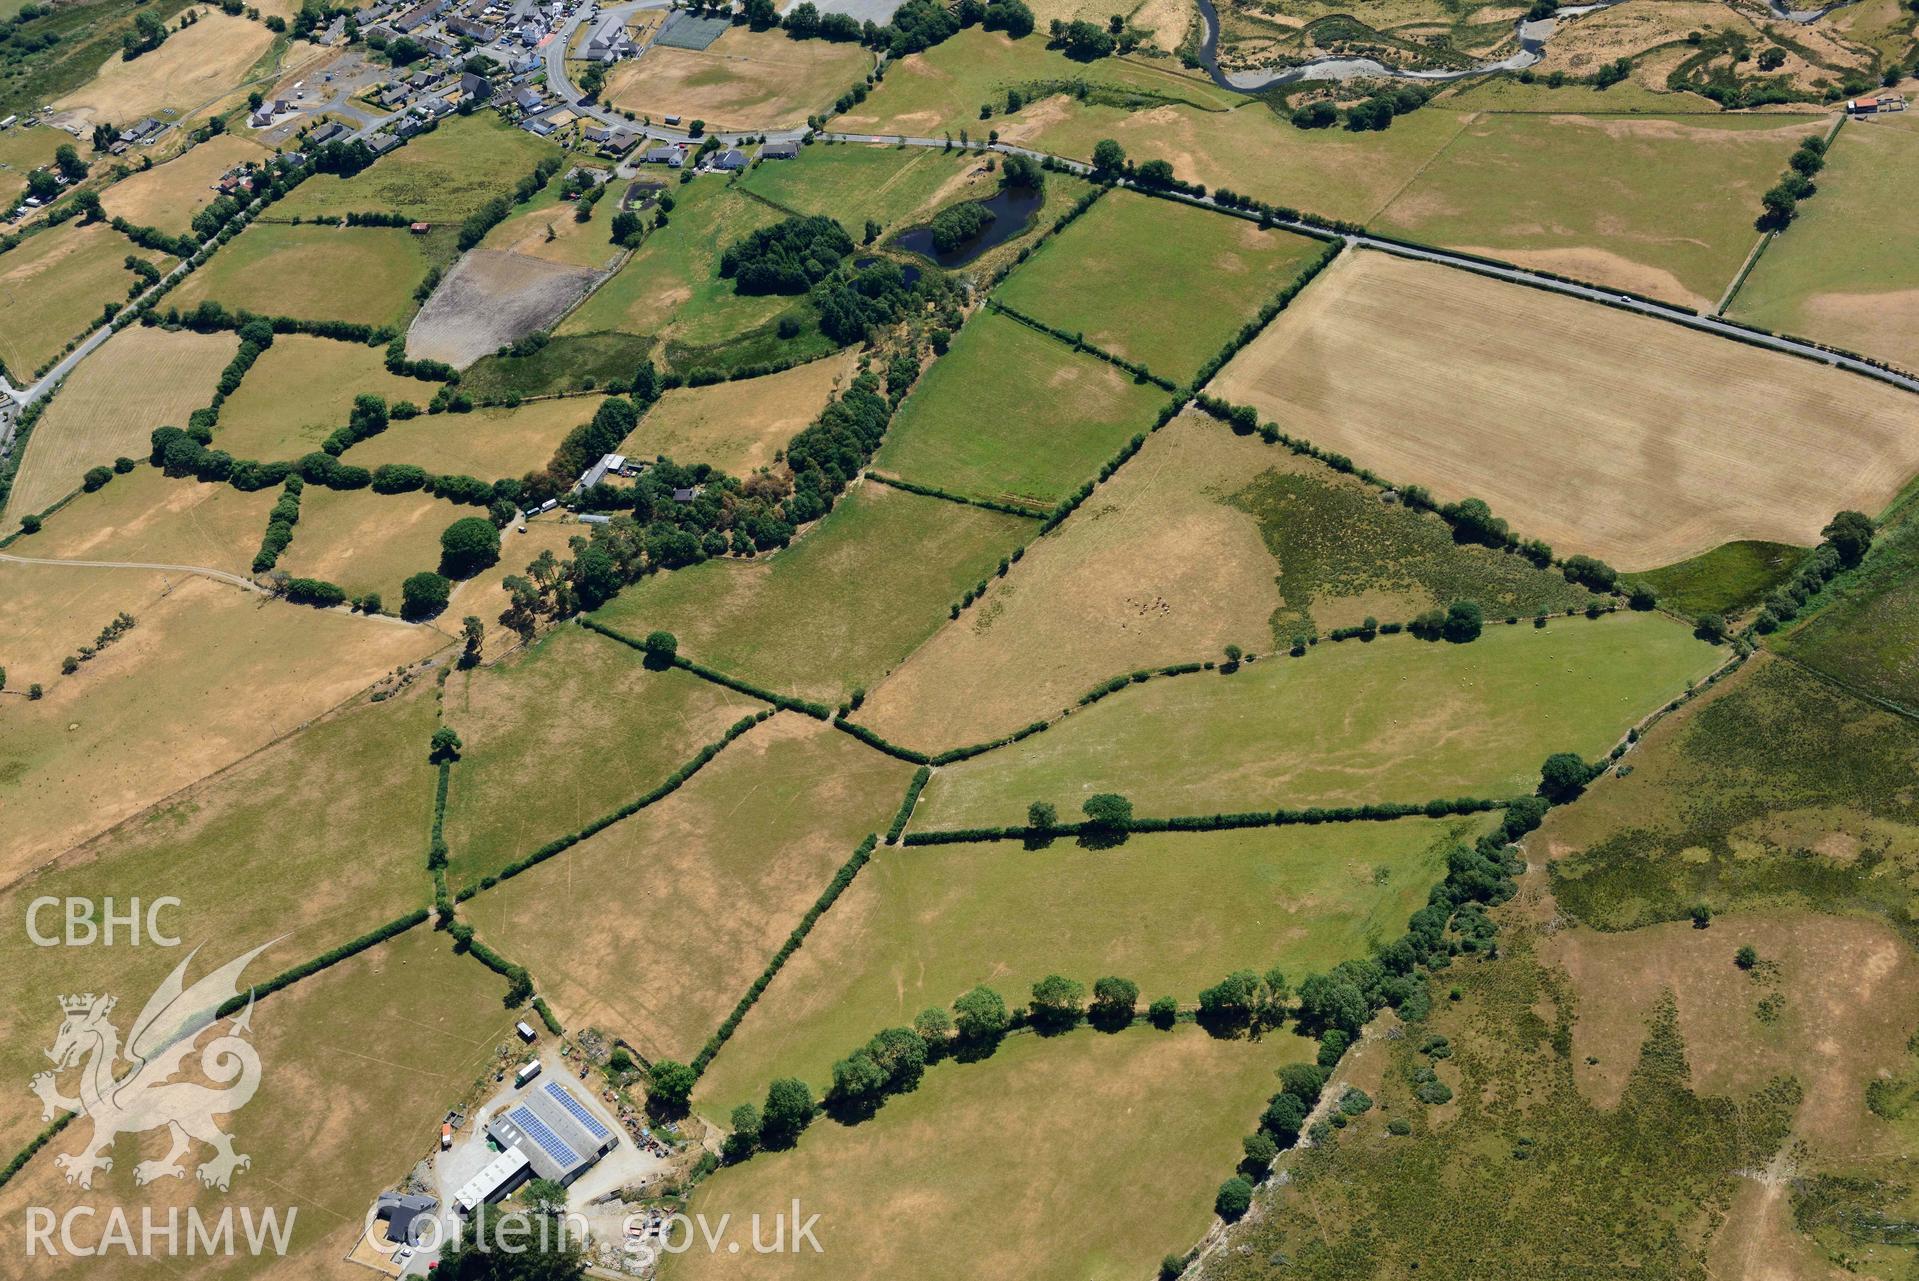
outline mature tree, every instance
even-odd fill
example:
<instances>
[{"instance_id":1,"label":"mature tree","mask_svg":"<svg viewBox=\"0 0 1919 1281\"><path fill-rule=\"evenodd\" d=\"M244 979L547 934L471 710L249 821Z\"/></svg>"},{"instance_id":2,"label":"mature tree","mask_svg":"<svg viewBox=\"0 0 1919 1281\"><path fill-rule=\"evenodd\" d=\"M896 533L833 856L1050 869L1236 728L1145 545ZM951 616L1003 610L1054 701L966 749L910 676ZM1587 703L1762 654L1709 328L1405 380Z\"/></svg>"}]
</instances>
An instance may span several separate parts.
<instances>
[{"instance_id":1,"label":"mature tree","mask_svg":"<svg viewBox=\"0 0 1919 1281\"><path fill-rule=\"evenodd\" d=\"M655 670L662 670L673 666L677 655L677 639L674 633L663 630L655 630L647 635L643 642L646 666Z\"/></svg>"},{"instance_id":2,"label":"mature tree","mask_svg":"<svg viewBox=\"0 0 1919 1281\"><path fill-rule=\"evenodd\" d=\"M410 620L417 621L435 616L445 608L450 598L452 584L447 577L432 571L422 571L407 578L402 584L403 616Z\"/></svg>"},{"instance_id":3,"label":"mature tree","mask_svg":"<svg viewBox=\"0 0 1919 1281\"><path fill-rule=\"evenodd\" d=\"M1759 959L1755 948L1750 945L1742 945L1735 954L1735 964L1739 969L1749 971L1755 968Z\"/></svg>"},{"instance_id":4,"label":"mature tree","mask_svg":"<svg viewBox=\"0 0 1919 1281\"><path fill-rule=\"evenodd\" d=\"M501 547L500 531L489 519L477 516L461 517L448 526L441 535L442 556L441 571L452 578L468 578L498 562Z\"/></svg>"},{"instance_id":5,"label":"mature tree","mask_svg":"<svg viewBox=\"0 0 1919 1281\"><path fill-rule=\"evenodd\" d=\"M1302 1030L1315 1034L1323 1030L1338 1029L1350 1036L1356 1036L1372 1013L1366 998L1351 980L1336 974L1309 976L1301 985L1299 992L1298 1022Z\"/></svg>"},{"instance_id":6,"label":"mature tree","mask_svg":"<svg viewBox=\"0 0 1919 1281\"><path fill-rule=\"evenodd\" d=\"M1562 752L1550 755L1541 767L1541 781L1538 789L1539 795L1555 805L1576 799L1595 775L1595 769L1575 753Z\"/></svg>"},{"instance_id":7,"label":"mature tree","mask_svg":"<svg viewBox=\"0 0 1919 1281\"><path fill-rule=\"evenodd\" d=\"M1030 804L1027 813L1027 823L1030 828L1043 832L1052 830L1057 827L1058 819L1056 808L1050 802L1036 801Z\"/></svg>"},{"instance_id":8,"label":"mature tree","mask_svg":"<svg viewBox=\"0 0 1919 1281\"><path fill-rule=\"evenodd\" d=\"M1130 1024L1134 1018L1139 994L1138 984L1122 977L1108 976L1099 979L1094 983L1092 1004L1089 1011L1089 1020L1094 1026L1107 1030L1116 1030Z\"/></svg>"},{"instance_id":9,"label":"mature tree","mask_svg":"<svg viewBox=\"0 0 1919 1281\"><path fill-rule=\"evenodd\" d=\"M470 668L476 665L480 660L484 638L484 624L478 616L468 615L463 618L462 625L464 647L460 660L460 667Z\"/></svg>"},{"instance_id":10,"label":"mature tree","mask_svg":"<svg viewBox=\"0 0 1919 1281\"><path fill-rule=\"evenodd\" d=\"M1698 616L1695 620L1694 634L1699 638L1713 644L1718 644L1726 640L1730 634L1728 625L1723 615L1716 613L1706 613Z\"/></svg>"},{"instance_id":11,"label":"mature tree","mask_svg":"<svg viewBox=\"0 0 1919 1281\"><path fill-rule=\"evenodd\" d=\"M1629 590L1629 607L1636 611L1649 611L1657 607L1658 597L1654 588L1644 583L1634 583Z\"/></svg>"},{"instance_id":12,"label":"mature tree","mask_svg":"<svg viewBox=\"0 0 1919 1281\"><path fill-rule=\"evenodd\" d=\"M777 1150L791 1147L812 1119L815 1111L815 1100L806 1082L793 1078L781 1078L771 1082L762 1111L760 1134L761 1147Z\"/></svg>"},{"instance_id":13,"label":"mature tree","mask_svg":"<svg viewBox=\"0 0 1919 1281\"><path fill-rule=\"evenodd\" d=\"M944 1054L949 1047L954 1030L954 1021L945 1009L933 1007L921 1012L914 1020L914 1030L926 1046L927 1061L934 1061Z\"/></svg>"},{"instance_id":14,"label":"mature tree","mask_svg":"<svg viewBox=\"0 0 1919 1281\"><path fill-rule=\"evenodd\" d=\"M1148 1020L1155 1027L1161 1030L1170 1029L1177 1020L1178 1006L1177 1001L1172 996L1163 996L1154 1000L1149 1007Z\"/></svg>"},{"instance_id":15,"label":"mature tree","mask_svg":"<svg viewBox=\"0 0 1919 1281\"><path fill-rule=\"evenodd\" d=\"M1442 628L1442 635L1448 642L1465 643L1477 639L1483 631L1483 612L1477 603L1470 601L1456 601L1449 606Z\"/></svg>"},{"instance_id":16,"label":"mature tree","mask_svg":"<svg viewBox=\"0 0 1919 1281\"><path fill-rule=\"evenodd\" d=\"M834 1063L831 1070L832 1082L827 1095L827 1105L844 1119L870 1115L877 1107L884 1093L885 1073L869 1054L862 1050Z\"/></svg>"},{"instance_id":17,"label":"mature tree","mask_svg":"<svg viewBox=\"0 0 1919 1281\"><path fill-rule=\"evenodd\" d=\"M1169 187L1174 181L1174 172L1170 163L1160 159L1146 161L1138 167L1137 176L1140 184L1150 187Z\"/></svg>"},{"instance_id":18,"label":"mature tree","mask_svg":"<svg viewBox=\"0 0 1919 1281\"><path fill-rule=\"evenodd\" d=\"M585 1262L579 1242L564 1233L524 1232L524 1222L504 1217L494 1206L481 1206L460 1231L459 1238L446 1247L432 1275L442 1281L575 1281L584 1276Z\"/></svg>"},{"instance_id":19,"label":"mature tree","mask_svg":"<svg viewBox=\"0 0 1919 1281\"><path fill-rule=\"evenodd\" d=\"M1244 1177L1236 1175L1222 1183L1216 1195L1215 1208L1220 1217L1230 1222L1243 1216L1252 1203L1253 1187Z\"/></svg>"},{"instance_id":20,"label":"mature tree","mask_svg":"<svg viewBox=\"0 0 1919 1281\"><path fill-rule=\"evenodd\" d=\"M1126 152L1121 144L1111 139L1103 139L1095 144L1092 155L1092 160L1095 170L1103 174L1117 173L1124 168L1126 160Z\"/></svg>"},{"instance_id":21,"label":"mature tree","mask_svg":"<svg viewBox=\"0 0 1919 1281\"><path fill-rule=\"evenodd\" d=\"M1848 568L1856 566L1862 561L1873 540L1876 525L1871 518L1857 511L1847 510L1838 513L1821 531L1822 538L1831 543L1840 555L1841 563Z\"/></svg>"},{"instance_id":22,"label":"mature tree","mask_svg":"<svg viewBox=\"0 0 1919 1281\"><path fill-rule=\"evenodd\" d=\"M1035 1028L1045 1032L1063 1031L1077 1024L1084 1012L1085 985L1078 981L1052 973L1033 985L1030 1016Z\"/></svg>"},{"instance_id":23,"label":"mature tree","mask_svg":"<svg viewBox=\"0 0 1919 1281\"><path fill-rule=\"evenodd\" d=\"M722 1159L730 1165L747 1159L757 1151L759 1146L761 1122L759 1109L747 1102L733 1109L730 1120L731 1128L723 1144Z\"/></svg>"},{"instance_id":24,"label":"mature tree","mask_svg":"<svg viewBox=\"0 0 1919 1281\"><path fill-rule=\"evenodd\" d=\"M1261 1118L1261 1127L1274 1135L1280 1145L1289 1146L1296 1140L1304 1123L1308 1108L1303 1100L1290 1092L1283 1092L1273 1096Z\"/></svg>"},{"instance_id":25,"label":"mature tree","mask_svg":"<svg viewBox=\"0 0 1919 1281\"><path fill-rule=\"evenodd\" d=\"M954 1001L955 1024L959 1039L971 1047L991 1047L1007 1032L1010 1020L1004 1000L997 992L984 986L977 986Z\"/></svg>"},{"instance_id":26,"label":"mature tree","mask_svg":"<svg viewBox=\"0 0 1919 1281\"><path fill-rule=\"evenodd\" d=\"M1259 976L1249 969L1231 973L1220 982L1199 992L1199 1013L1202 1022L1217 1030L1227 1030L1245 1026L1252 1018L1259 1000L1260 984Z\"/></svg>"},{"instance_id":27,"label":"mature tree","mask_svg":"<svg viewBox=\"0 0 1919 1281\"><path fill-rule=\"evenodd\" d=\"M429 760L433 763L457 761L460 757L463 745L459 736L452 728L443 726L434 732L431 738Z\"/></svg>"},{"instance_id":28,"label":"mature tree","mask_svg":"<svg viewBox=\"0 0 1919 1281\"><path fill-rule=\"evenodd\" d=\"M1082 805L1087 821L1093 827L1108 831L1122 831L1132 822L1133 808L1129 799L1122 795L1102 792L1091 797Z\"/></svg>"},{"instance_id":29,"label":"mature tree","mask_svg":"<svg viewBox=\"0 0 1919 1281\"><path fill-rule=\"evenodd\" d=\"M1278 1145L1265 1131L1257 1131L1242 1140L1244 1159L1241 1166L1254 1176L1262 1176L1279 1153Z\"/></svg>"}]
</instances>

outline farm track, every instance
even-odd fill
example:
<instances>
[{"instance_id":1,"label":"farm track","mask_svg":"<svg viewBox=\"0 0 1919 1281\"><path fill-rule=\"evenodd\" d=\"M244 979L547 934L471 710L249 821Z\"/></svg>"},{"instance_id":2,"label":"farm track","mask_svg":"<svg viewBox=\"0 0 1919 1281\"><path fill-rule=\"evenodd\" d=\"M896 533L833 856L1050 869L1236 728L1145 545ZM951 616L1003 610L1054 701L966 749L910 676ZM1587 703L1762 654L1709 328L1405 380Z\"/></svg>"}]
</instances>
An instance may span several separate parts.
<instances>
[{"instance_id":1,"label":"farm track","mask_svg":"<svg viewBox=\"0 0 1919 1281\"><path fill-rule=\"evenodd\" d=\"M203 576L256 593L265 594L264 589L250 579L215 568L179 564L83 560L25 557L0 552L0 562L32 565L152 571L189 574Z\"/></svg>"}]
</instances>

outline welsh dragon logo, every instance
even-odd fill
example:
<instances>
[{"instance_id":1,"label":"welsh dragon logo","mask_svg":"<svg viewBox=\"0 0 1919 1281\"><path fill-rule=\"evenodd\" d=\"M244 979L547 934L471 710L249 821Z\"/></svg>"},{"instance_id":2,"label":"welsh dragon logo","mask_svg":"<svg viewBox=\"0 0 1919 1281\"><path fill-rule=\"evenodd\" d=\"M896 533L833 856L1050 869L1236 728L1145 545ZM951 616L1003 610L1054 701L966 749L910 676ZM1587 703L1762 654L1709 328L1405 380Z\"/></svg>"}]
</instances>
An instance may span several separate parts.
<instances>
[{"instance_id":1,"label":"welsh dragon logo","mask_svg":"<svg viewBox=\"0 0 1919 1281\"><path fill-rule=\"evenodd\" d=\"M92 1133L83 1147L55 1158L68 1182L90 1189L94 1172L112 1170L110 1151L118 1135L167 1128L172 1145L164 1157L135 1166L136 1182L143 1185L164 1177L185 1178L182 1160L196 1141L212 1146L216 1155L196 1167L201 1183L226 1191L235 1172L251 1165L213 1118L235 1113L253 1097L260 1080L260 1061L247 1039L253 1000L202 1046L201 1035L218 1023L219 1008L238 995L238 976L270 942L243 955L187 987L184 976L198 949L188 955L148 1000L122 1047L119 1030L108 1020L117 998L92 994L61 997L63 1021L53 1047L46 1052L55 1068L35 1075L29 1086L44 1104L43 1119L51 1120L60 1110L84 1115L92 1124ZM78 1067L77 1097L62 1094L56 1077ZM195 1061L205 1081L172 1079Z\"/></svg>"}]
</instances>

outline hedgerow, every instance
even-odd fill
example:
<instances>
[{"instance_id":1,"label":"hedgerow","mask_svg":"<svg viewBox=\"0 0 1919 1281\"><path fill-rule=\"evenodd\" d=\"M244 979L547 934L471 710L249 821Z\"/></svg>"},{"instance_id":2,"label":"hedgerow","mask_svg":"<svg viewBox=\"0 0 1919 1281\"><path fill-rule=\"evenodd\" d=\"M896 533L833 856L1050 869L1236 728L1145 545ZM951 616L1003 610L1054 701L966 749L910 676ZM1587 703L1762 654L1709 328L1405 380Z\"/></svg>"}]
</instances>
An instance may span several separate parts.
<instances>
[{"instance_id":1,"label":"hedgerow","mask_svg":"<svg viewBox=\"0 0 1919 1281\"><path fill-rule=\"evenodd\" d=\"M920 794L930 777L932 771L926 766L922 765L913 776L901 805L888 831L885 842L889 846L897 844Z\"/></svg>"}]
</instances>

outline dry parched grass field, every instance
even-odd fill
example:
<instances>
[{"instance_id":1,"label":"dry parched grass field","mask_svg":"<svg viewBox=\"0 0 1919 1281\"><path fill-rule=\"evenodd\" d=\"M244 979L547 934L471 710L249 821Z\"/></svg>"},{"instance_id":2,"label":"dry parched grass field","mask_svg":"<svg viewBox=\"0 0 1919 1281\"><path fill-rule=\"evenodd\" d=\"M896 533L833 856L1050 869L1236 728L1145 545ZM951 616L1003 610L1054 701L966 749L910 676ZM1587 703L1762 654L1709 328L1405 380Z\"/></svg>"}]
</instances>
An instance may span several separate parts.
<instances>
[{"instance_id":1,"label":"dry parched grass field","mask_svg":"<svg viewBox=\"0 0 1919 1281\"><path fill-rule=\"evenodd\" d=\"M302 496L301 517L291 545L280 559L279 568L296 577L313 577L335 582L351 596L377 591L387 611L399 610L403 580L416 572L438 569L441 555L440 533L456 520L480 510L418 492L384 495L369 490L341 491L310 485Z\"/></svg>"},{"instance_id":2,"label":"dry parched grass field","mask_svg":"<svg viewBox=\"0 0 1919 1281\"><path fill-rule=\"evenodd\" d=\"M15 515L39 511L78 487L84 472L95 465L110 465L121 455L143 460L148 456L150 431L162 425L183 425L191 412L208 402L220 372L238 347L234 334L170 333L155 327L133 326L113 336L70 374L31 435L8 505Z\"/></svg>"},{"instance_id":3,"label":"dry parched grass field","mask_svg":"<svg viewBox=\"0 0 1919 1281\"><path fill-rule=\"evenodd\" d=\"M764 1154L703 1184L689 1207L712 1223L729 1212L736 1232L757 1212L769 1232L775 1208L790 1214L792 1198L820 1217L815 1234L822 1248L771 1254L698 1248L665 1258L665 1281L693 1281L709 1277L790 1278L892 1277L1061 1281L1147 1277L1171 1243L1182 1246L1203 1234L1212 1215L1205 1192L1232 1167L1282 1064L1311 1057L1312 1043L1288 1032L1253 1040L1217 1040L1184 1023L1165 1033L1139 1026L1113 1036L1083 1029L1058 1038L1017 1035L984 1062L937 1064L914 1092L891 1099L874 1119L852 1128L817 1120L793 1152Z\"/></svg>"},{"instance_id":4,"label":"dry parched grass field","mask_svg":"<svg viewBox=\"0 0 1919 1281\"><path fill-rule=\"evenodd\" d=\"M264 163L273 157L263 146L234 134L223 134L196 145L178 157L145 171L135 173L103 191L102 204L110 217L122 217L136 225L157 227L181 235L189 230L193 216L218 195L213 185L223 172L245 162Z\"/></svg>"},{"instance_id":5,"label":"dry parched grass field","mask_svg":"<svg viewBox=\"0 0 1919 1281\"><path fill-rule=\"evenodd\" d=\"M431 401L438 384L394 375L385 370L384 349L307 335L280 334L249 370L239 389L223 404L213 444L238 458L268 461L295 459L318 448L328 435L347 423L354 397L362 393L379 395L390 404L405 400L419 406Z\"/></svg>"},{"instance_id":6,"label":"dry parched grass field","mask_svg":"<svg viewBox=\"0 0 1919 1281\"><path fill-rule=\"evenodd\" d=\"M1222 372L1213 389L1228 400L1252 404L1285 431L1346 455L1395 482L1426 484L1441 500L1480 496L1522 536L1544 539L1561 555L1588 552L1624 570L1656 568L1739 538L1810 545L1837 509L1881 510L1919 466L1919 440L1906 394L1854 375L1644 318L1438 266L1362 251L1345 255Z\"/></svg>"},{"instance_id":7,"label":"dry parched grass field","mask_svg":"<svg viewBox=\"0 0 1919 1281\"><path fill-rule=\"evenodd\" d=\"M173 259L138 248L104 224L68 224L35 234L0 258L0 360L16 383L29 382L37 369L57 356L68 342L101 323L105 303L124 303L137 279L123 264L129 254L154 263L164 271L173 265Z\"/></svg>"},{"instance_id":8,"label":"dry parched grass field","mask_svg":"<svg viewBox=\"0 0 1919 1281\"><path fill-rule=\"evenodd\" d=\"M706 121L710 129L758 129L797 124L825 109L869 69L873 57L859 46L818 40L794 41L777 31L758 32L733 26L703 52L656 45L639 58L620 64L608 78L603 99L614 109L658 117L671 113Z\"/></svg>"},{"instance_id":9,"label":"dry parched grass field","mask_svg":"<svg viewBox=\"0 0 1919 1281\"><path fill-rule=\"evenodd\" d=\"M526 967L568 1025L590 1023L627 1038L645 1055L690 1061L867 833L883 830L914 771L911 766L874 752L827 725L793 713L781 713L744 734L668 798L471 901L467 910L480 936Z\"/></svg>"},{"instance_id":10,"label":"dry parched grass field","mask_svg":"<svg viewBox=\"0 0 1919 1281\"><path fill-rule=\"evenodd\" d=\"M74 111L88 124L104 121L121 125L167 109L187 114L229 93L274 40L263 24L202 7L198 21L184 30L175 29L160 47L128 62L116 51L86 85L52 104L61 111Z\"/></svg>"},{"instance_id":11,"label":"dry parched grass field","mask_svg":"<svg viewBox=\"0 0 1919 1281\"><path fill-rule=\"evenodd\" d=\"M247 576L270 511L280 492L277 487L247 493L226 485L202 483L191 478L171 479L143 461L133 472L117 476L102 490L82 495L47 520L41 532L21 538L8 549L15 555L50 559L148 563L212 568Z\"/></svg>"},{"instance_id":12,"label":"dry parched grass field","mask_svg":"<svg viewBox=\"0 0 1919 1281\"><path fill-rule=\"evenodd\" d=\"M343 456L347 461L373 469L387 463L414 463L438 474L466 474L489 480L518 476L544 467L567 432L592 418L600 399L591 396L548 399L512 408L484 408L465 413L424 414L412 419L392 421L387 430L352 447Z\"/></svg>"},{"instance_id":13,"label":"dry parched grass field","mask_svg":"<svg viewBox=\"0 0 1919 1281\"><path fill-rule=\"evenodd\" d=\"M669 390L654 404L620 448L623 453L642 460L663 456L683 465L705 463L730 474L742 475L770 466L792 437L815 419L837 389L850 382L859 354L854 348L841 353L763 377Z\"/></svg>"}]
</instances>

